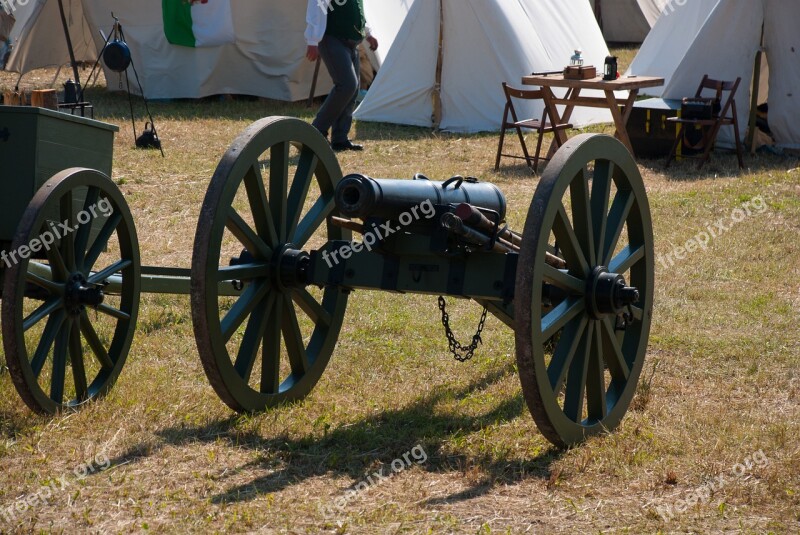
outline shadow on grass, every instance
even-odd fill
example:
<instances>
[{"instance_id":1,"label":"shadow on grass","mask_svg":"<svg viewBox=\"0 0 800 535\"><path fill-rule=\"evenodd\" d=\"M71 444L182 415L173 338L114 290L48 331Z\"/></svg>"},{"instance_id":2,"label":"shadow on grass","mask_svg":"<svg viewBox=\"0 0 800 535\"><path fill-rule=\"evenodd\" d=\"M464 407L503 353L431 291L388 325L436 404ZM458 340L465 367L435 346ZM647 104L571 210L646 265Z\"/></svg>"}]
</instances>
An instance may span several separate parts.
<instances>
[{"instance_id":1,"label":"shadow on grass","mask_svg":"<svg viewBox=\"0 0 800 535\"><path fill-rule=\"evenodd\" d=\"M800 158L796 155L787 152L782 155L759 152L751 156L746 151L744 159L745 169L739 169L735 151L716 150L712 152L710 160L698 169L699 160L686 158L681 161L674 161L669 168L665 168L666 156L659 159L639 159L638 163L641 167L665 176L667 180L679 182L700 181L717 179L733 178L743 175L761 174L773 171L785 171L800 165Z\"/></svg>"},{"instance_id":2,"label":"shadow on grass","mask_svg":"<svg viewBox=\"0 0 800 535\"><path fill-rule=\"evenodd\" d=\"M553 447L529 459L512 459L490 454L475 455L463 454L452 455L440 453L443 445L452 439L528 414L521 393L496 405L492 410L477 417L447 413L437 410L437 405L444 400L465 398L498 382L514 372L513 364L504 368L488 374L463 387L444 387L400 409L385 411L360 421L325 430L323 436L292 437L284 434L264 438L256 431L243 430L251 416L236 415L198 427L178 426L164 429L157 433L163 441L158 447L135 446L112 461L112 465L131 462L154 454L160 447L227 441L231 447L244 448L264 453L266 457L240 467L236 472L249 468L271 469L270 474L231 488L211 498L214 503L249 501L261 495L279 491L310 478L332 475L346 476L352 479L354 485L376 469L376 463L385 468L416 445L422 445L429 459L419 467L430 472L451 472L477 468L487 474L485 478L466 490L438 500L447 502L464 500L487 493L497 482L512 483L532 477L549 479L551 463L562 454Z\"/></svg>"}]
</instances>

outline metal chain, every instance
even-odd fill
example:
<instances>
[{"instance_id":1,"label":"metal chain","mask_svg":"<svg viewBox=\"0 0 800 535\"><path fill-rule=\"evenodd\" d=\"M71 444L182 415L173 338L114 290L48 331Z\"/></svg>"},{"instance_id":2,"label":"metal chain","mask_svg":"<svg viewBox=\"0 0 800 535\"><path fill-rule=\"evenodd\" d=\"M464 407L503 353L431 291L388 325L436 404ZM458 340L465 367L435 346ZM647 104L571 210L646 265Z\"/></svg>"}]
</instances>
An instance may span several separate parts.
<instances>
[{"instance_id":1,"label":"metal chain","mask_svg":"<svg viewBox=\"0 0 800 535\"><path fill-rule=\"evenodd\" d=\"M449 316L446 310L446 303L443 296L439 296L438 301L438 305L442 315L442 324L443 324L450 351L458 362L464 362L471 359L478 345L482 343L481 335L487 315L487 309L484 307L476 333L473 335L471 345L465 346L457 341L449 325Z\"/></svg>"}]
</instances>

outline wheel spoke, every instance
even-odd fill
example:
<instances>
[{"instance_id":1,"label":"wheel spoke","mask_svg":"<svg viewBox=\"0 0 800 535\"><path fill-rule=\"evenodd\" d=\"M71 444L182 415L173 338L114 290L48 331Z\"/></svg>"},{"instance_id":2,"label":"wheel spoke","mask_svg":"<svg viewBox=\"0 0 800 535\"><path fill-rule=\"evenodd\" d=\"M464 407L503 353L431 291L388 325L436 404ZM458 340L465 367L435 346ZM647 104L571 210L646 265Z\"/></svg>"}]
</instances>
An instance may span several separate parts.
<instances>
[{"instance_id":1,"label":"wheel spoke","mask_svg":"<svg viewBox=\"0 0 800 535\"><path fill-rule=\"evenodd\" d=\"M282 323L281 327L288 356L292 372L298 378L303 376L310 367L308 357L297 317L291 297L289 295L283 294L283 300L284 312L282 316Z\"/></svg>"},{"instance_id":2,"label":"wheel spoke","mask_svg":"<svg viewBox=\"0 0 800 535\"><path fill-rule=\"evenodd\" d=\"M542 341L546 341L571 320L585 309L584 299L572 297L564 300L555 307L541 319Z\"/></svg>"},{"instance_id":3,"label":"wheel spoke","mask_svg":"<svg viewBox=\"0 0 800 535\"><path fill-rule=\"evenodd\" d=\"M331 314L304 288L292 289L292 297L294 301L315 324L320 327L330 327L332 320Z\"/></svg>"},{"instance_id":4,"label":"wheel spoke","mask_svg":"<svg viewBox=\"0 0 800 535\"><path fill-rule=\"evenodd\" d=\"M50 315L46 324L35 352L31 361L31 366L34 376L38 379L55 340L60 331L66 317L64 310L59 310Z\"/></svg>"},{"instance_id":5,"label":"wheel spoke","mask_svg":"<svg viewBox=\"0 0 800 535\"><path fill-rule=\"evenodd\" d=\"M239 327L263 299L271 287L269 281L261 281L260 283L249 285L245 292L240 296L221 321L220 325L224 342L227 343L231 338Z\"/></svg>"},{"instance_id":6,"label":"wheel spoke","mask_svg":"<svg viewBox=\"0 0 800 535\"><path fill-rule=\"evenodd\" d=\"M260 387L262 393L274 394L278 393L280 385L280 348L283 299L277 298L274 302L271 312L267 321L267 327L264 336L262 366L262 373Z\"/></svg>"},{"instance_id":7,"label":"wheel spoke","mask_svg":"<svg viewBox=\"0 0 800 535\"><path fill-rule=\"evenodd\" d=\"M584 315L569 322L562 332L550 363L548 366L547 372L551 387L555 395L558 395L561 389L568 370L576 351L588 321L587 317Z\"/></svg>"},{"instance_id":8,"label":"wheel spoke","mask_svg":"<svg viewBox=\"0 0 800 535\"><path fill-rule=\"evenodd\" d=\"M578 348L576 355L573 359L569 369L566 385L564 408L565 415L574 422L580 422L583 409L583 404L587 375L587 370L590 359L594 329L594 322L589 322Z\"/></svg>"},{"instance_id":9,"label":"wheel spoke","mask_svg":"<svg viewBox=\"0 0 800 535\"><path fill-rule=\"evenodd\" d=\"M26 281L36 285L49 291L53 294L62 295L64 290L64 284L53 281L40 276L29 271L26 271Z\"/></svg>"},{"instance_id":10,"label":"wheel spoke","mask_svg":"<svg viewBox=\"0 0 800 535\"><path fill-rule=\"evenodd\" d=\"M74 211L72 190L67 190L60 199L60 211L61 223L67 225L68 231L64 229L64 233L61 237L60 242L61 253L68 270L73 270L76 265L74 242L68 232L74 232L73 211Z\"/></svg>"},{"instance_id":11,"label":"wheel spoke","mask_svg":"<svg viewBox=\"0 0 800 535\"><path fill-rule=\"evenodd\" d=\"M626 272L638 262L645 258L645 248L643 244L635 248L630 245L626 245L609 263L608 268L611 273L616 273L621 274Z\"/></svg>"},{"instance_id":12,"label":"wheel spoke","mask_svg":"<svg viewBox=\"0 0 800 535\"><path fill-rule=\"evenodd\" d=\"M307 147L303 147L299 160L287 201L288 221L287 235L292 236L296 229L301 214L319 161L317 156L312 150Z\"/></svg>"},{"instance_id":13,"label":"wheel spoke","mask_svg":"<svg viewBox=\"0 0 800 535\"><path fill-rule=\"evenodd\" d=\"M85 310L81 312L80 321L80 329L90 348L104 370L108 370L113 369L114 365L104 345L97 334Z\"/></svg>"},{"instance_id":14,"label":"wheel spoke","mask_svg":"<svg viewBox=\"0 0 800 535\"><path fill-rule=\"evenodd\" d=\"M96 310L100 312L120 320L130 320L130 314L104 303L102 303L96 307Z\"/></svg>"},{"instance_id":15,"label":"wheel spoke","mask_svg":"<svg viewBox=\"0 0 800 535\"><path fill-rule=\"evenodd\" d=\"M257 232L262 239L266 240L267 245L271 248L276 248L279 244L278 238L269 203L267 200L265 187L258 162L256 162L250 168L243 178L251 211Z\"/></svg>"},{"instance_id":16,"label":"wheel spoke","mask_svg":"<svg viewBox=\"0 0 800 535\"><path fill-rule=\"evenodd\" d=\"M606 230L611 185L615 168L615 164L608 160L596 160L592 184L591 203L592 223L595 233L595 251L597 256L594 261L596 265L603 263L603 249Z\"/></svg>"},{"instance_id":17,"label":"wheel spoke","mask_svg":"<svg viewBox=\"0 0 800 535\"><path fill-rule=\"evenodd\" d=\"M275 299L275 294L274 292L269 295L267 299L261 301L256 307L250 317L239 349L234 367L239 376L243 379L245 383L249 382L255 362L262 344L269 314L273 307Z\"/></svg>"},{"instance_id":18,"label":"wheel spoke","mask_svg":"<svg viewBox=\"0 0 800 535\"><path fill-rule=\"evenodd\" d=\"M62 255L58 248L54 247L50 247L46 249L46 253L53 277L65 281L69 276L69 271Z\"/></svg>"},{"instance_id":19,"label":"wheel spoke","mask_svg":"<svg viewBox=\"0 0 800 535\"><path fill-rule=\"evenodd\" d=\"M628 190L619 190L615 196L609 212L603 251L603 261L601 264L607 266L609 263L625 225L626 221L634 202L634 195L632 191Z\"/></svg>"},{"instance_id":20,"label":"wheel spoke","mask_svg":"<svg viewBox=\"0 0 800 535\"><path fill-rule=\"evenodd\" d=\"M23 320L23 332L27 331L47 316L62 308L63 304L62 297L56 296L45 302L41 305Z\"/></svg>"},{"instance_id":21,"label":"wheel spoke","mask_svg":"<svg viewBox=\"0 0 800 535\"><path fill-rule=\"evenodd\" d=\"M86 375L80 333L80 325L76 322L72 320L69 341L69 354L71 362L72 371L76 394L76 398L79 402L88 399L88 391Z\"/></svg>"},{"instance_id":22,"label":"wheel spoke","mask_svg":"<svg viewBox=\"0 0 800 535\"><path fill-rule=\"evenodd\" d=\"M595 422L602 421L605 417L607 413L606 394L606 390L600 331L596 330L589 356L589 363L587 369L586 389L587 409L587 415L589 420Z\"/></svg>"},{"instance_id":23,"label":"wheel spoke","mask_svg":"<svg viewBox=\"0 0 800 535\"><path fill-rule=\"evenodd\" d=\"M588 179L585 167L579 174L573 178L569 185L573 220L573 225L576 236L586 259L590 263L594 263L595 255L595 241L592 227L593 221L589 196Z\"/></svg>"},{"instance_id":24,"label":"wheel spoke","mask_svg":"<svg viewBox=\"0 0 800 535\"><path fill-rule=\"evenodd\" d=\"M51 381L50 398L60 405L63 401L63 397L65 380L65 372L71 322L66 320L61 326L58 334L55 340Z\"/></svg>"},{"instance_id":25,"label":"wheel spoke","mask_svg":"<svg viewBox=\"0 0 800 535\"><path fill-rule=\"evenodd\" d=\"M574 277L567 272L558 269L546 263L543 266L543 280L566 291L571 294L576 295L584 295L586 284L584 280Z\"/></svg>"},{"instance_id":26,"label":"wheel spoke","mask_svg":"<svg viewBox=\"0 0 800 535\"><path fill-rule=\"evenodd\" d=\"M641 307L633 306L632 304L631 308L633 315L634 319L641 322L643 318L643 310Z\"/></svg>"},{"instance_id":27,"label":"wheel spoke","mask_svg":"<svg viewBox=\"0 0 800 535\"><path fill-rule=\"evenodd\" d=\"M122 214L118 210L106 221L94 241L91 247L87 253L83 263L83 270L89 270L92 268L102 252L106 249L109 240L119 224L122 220Z\"/></svg>"},{"instance_id":28,"label":"wheel spoke","mask_svg":"<svg viewBox=\"0 0 800 535\"><path fill-rule=\"evenodd\" d=\"M234 208L230 207L226 222L226 226L230 231L250 253L262 260L266 260L270 258L272 254L272 250L250 227Z\"/></svg>"},{"instance_id":29,"label":"wheel spoke","mask_svg":"<svg viewBox=\"0 0 800 535\"><path fill-rule=\"evenodd\" d=\"M122 259L98 272L92 274L88 277L87 282L89 284L97 284L102 282L109 278L112 275L119 272L132 265L132 261L128 259Z\"/></svg>"},{"instance_id":30,"label":"wheel spoke","mask_svg":"<svg viewBox=\"0 0 800 535\"><path fill-rule=\"evenodd\" d=\"M626 361L619 343L611 317L606 317L600 323L600 333L602 336L602 354L607 365L613 381L623 384L627 381L630 373L630 367Z\"/></svg>"},{"instance_id":31,"label":"wheel spoke","mask_svg":"<svg viewBox=\"0 0 800 535\"><path fill-rule=\"evenodd\" d=\"M308 212L299 223L292 239L293 244L299 248L303 247L308 241L314 233L332 212L335 206L335 199L321 196L315 202Z\"/></svg>"},{"instance_id":32,"label":"wheel spoke","mask_svg":"<svg viewBox=\"0 0 800 535\"><path fill-rule=\"evenodd\" d=\"M580 277L587 277L589 270L588 262L583 252L579 241L570 223L563 204L561 204L556 215L553 225L553 233L571 274Z\"/></svg>"},{"instance_id":33,"label":"wheel spoke","mask_svg":"<svg viewBox=\"0 0 800 535\"><path fill-rule=\"evenodd\" d=\"M91 229L94 222L90 219L87 223L81 225L76 234L74 244L76 255L76 261L79 267L82 268L85 260L86 250ZM87 190L82 212L87 215L97 202L99 197L99 188L90 186Z\"/></svg>"},{"instance_id":34,"label":"wheel spoke","mask_svg":"<svg viewBox=\"0 0 800 535\"><path fill-rule=\"evenodd\" d=\"M288 184L289 154L290 144L287 142L274 144L270 149L270 155L269 202L273 218L279 241L283 244L287 239L287 194Z\"/></svg>"}]
</instances>

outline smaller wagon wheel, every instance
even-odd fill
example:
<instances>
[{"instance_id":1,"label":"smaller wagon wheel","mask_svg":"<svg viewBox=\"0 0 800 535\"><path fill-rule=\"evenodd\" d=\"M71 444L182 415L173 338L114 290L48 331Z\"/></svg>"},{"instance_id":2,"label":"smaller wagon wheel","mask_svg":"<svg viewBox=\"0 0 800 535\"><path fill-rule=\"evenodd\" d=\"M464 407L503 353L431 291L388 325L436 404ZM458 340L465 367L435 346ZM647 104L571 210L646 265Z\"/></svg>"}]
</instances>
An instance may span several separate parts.
<instances>
[{"instance_id":1,"label":"smaller wagon wheel","mask_svg":"<svg viewBox=\"0 0 800 535\"><path fill-rule=\"evenodd\" d=\"M560 447L575 444L596 433L613 429L622 419L635 392L646 353L653 304L654 268L652 224L644 185L636 163L623 144L609 136L584 134L574 137L561 148L547 168L534 195L525 224L515 288L516 354L524 398L544 437ZM544 261L548 251L564 259L566 267L560 269Z\"/></svg>"},{"instance_id":2,"label":"smaller wagon wheel","mask_svg":"<svg viewBox=\"0 0 800 535\"><path fill-rule=\"evenodd\" d=\"M255 411L305 397L317 383L331 356L343 321L347 297L343 289L307 287L303 281L309 260L308 250L321 247L329 240L350 240L350 232L326 222L334 207L334 188L343 175L334 154L321 134L309 124L294 118L271 117L255 122L235 140L217 167L203 203L197 229L192 264L192 315L198 350L209 381L222 400L236 411ZM242 290L238 296L229 297L231 284Z\"/></svg>"},{"instance_id":3,"label":"smaller wagon wheel","mask_svg":"<svg viewBox=\"0 0 800 535\"><path fill-rule=\"evenodd\" d=\"M132 217L121 192L109 178L96 170L73 168L57 173L39 189L24 213L9 251L4 252L5 275L2 305L2 330L6 361L16 389L29 407L39 413L52 414L64 408L75 407L110 390L123 367L133 338L139 302L140 268L138 242Z\"/></svg>"}]
</instances>

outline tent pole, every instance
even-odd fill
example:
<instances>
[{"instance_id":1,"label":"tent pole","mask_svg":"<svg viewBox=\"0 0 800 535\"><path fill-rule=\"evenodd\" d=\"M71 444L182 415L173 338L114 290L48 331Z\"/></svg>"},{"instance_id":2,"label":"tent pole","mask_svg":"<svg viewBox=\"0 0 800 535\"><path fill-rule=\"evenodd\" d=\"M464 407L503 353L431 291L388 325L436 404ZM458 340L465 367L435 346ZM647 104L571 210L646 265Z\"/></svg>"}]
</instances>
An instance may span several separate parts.
<instances>
[{"instance_id":1,"label":"tent pole","mask_svg":"<svg viewBox=\"0 0 800 535\"><path fill-rule=\"evenodd\" d=\"M435 82L432 96L433 112L432 120L434 129L438 131L442 118L441 85L442 81L443 59L444 20L444 0L440 0L439 44L438 49L437 63L435 77Z\"/></svg>"},{"instance_id":2,"label":"tent pole","mask_svg":"<svg viewBox=\"0 0 800 535\"><path fill-rule=\"evenodd\" d=\"M764 44L764 27L762 23L761 41L759 48L756 54L754 66L753 84L751 90L751 98L748 128L748 134L745 145L749 148L751 155L755 154L755 132L757 116L757 110L761 76L762 57L765 51Z\"/></svg>"},{"instance_id":3,"label":"tent pole","mask_svg":"<svg viewBox=\"0 0 800 535\"><path fill-rule=\"evenodd\" d=\"M602 32L603 29L602 6L602 0L595 0L594 4L595 6L595 17Z\"/></svg>"},{"instance_id":4,"label":"tent pole","mask_svg":"<svg viewBox=\"0 0 800 535\"><path fill-rule=\"evenodd\" d=\"M74 77L74 82L80 86L80 82L78 69L71 38L69 30L69 26L66 17L63 5L63 0L58 0L59 7L62 24L64 31Z\"/></svg>"}]
</instances>

